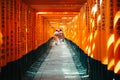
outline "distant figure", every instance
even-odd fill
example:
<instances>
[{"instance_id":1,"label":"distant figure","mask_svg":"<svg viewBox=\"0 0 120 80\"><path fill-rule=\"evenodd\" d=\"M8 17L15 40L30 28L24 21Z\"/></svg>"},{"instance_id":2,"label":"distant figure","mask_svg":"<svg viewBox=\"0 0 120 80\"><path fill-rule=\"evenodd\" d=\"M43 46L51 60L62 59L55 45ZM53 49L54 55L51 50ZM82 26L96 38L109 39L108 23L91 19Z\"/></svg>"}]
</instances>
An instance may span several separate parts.
<instances>
[{"instance_id":1,"label":"distant figure","mask_svg":"<svg viewBox=\"0 0 120 80\"><path fill-rule=\"evenodd\" d=\"M59 41L62 42L64 42L64 34L62 30L60 29L59 34L58 38L59 36Z\"/></svg>"},{"instance_id":2,"label":"distant figure","mask_svg":"<svg viewBox=\"0 0 120 80\"><path fill-rule=\"evenodd\" d=\"M53 38L56 45L58 44L58 31L57 29L54 33Z\"/></svg>"}]
</instances>

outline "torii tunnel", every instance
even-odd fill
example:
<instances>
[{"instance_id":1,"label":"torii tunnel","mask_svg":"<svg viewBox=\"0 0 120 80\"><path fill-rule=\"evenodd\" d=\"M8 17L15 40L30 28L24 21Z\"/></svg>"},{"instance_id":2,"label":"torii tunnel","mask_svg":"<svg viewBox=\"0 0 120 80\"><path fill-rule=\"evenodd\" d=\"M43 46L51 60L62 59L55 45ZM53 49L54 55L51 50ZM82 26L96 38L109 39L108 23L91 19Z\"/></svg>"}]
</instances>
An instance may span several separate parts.
<instances>
[{"instance_id":1,"label":"torii tunnel","mask_svg":"<svg viewBox=\"0 0 120 80\"><path fill-rule=\"evenodd\" d=\"M0 80L120 80L120 0L0 0ZM56 30L62 30L64 34L64 40L60 42L59 38L54 39L54 34ZM56 45L55 40L58 40Z\"/></svg>"}]
</instances>

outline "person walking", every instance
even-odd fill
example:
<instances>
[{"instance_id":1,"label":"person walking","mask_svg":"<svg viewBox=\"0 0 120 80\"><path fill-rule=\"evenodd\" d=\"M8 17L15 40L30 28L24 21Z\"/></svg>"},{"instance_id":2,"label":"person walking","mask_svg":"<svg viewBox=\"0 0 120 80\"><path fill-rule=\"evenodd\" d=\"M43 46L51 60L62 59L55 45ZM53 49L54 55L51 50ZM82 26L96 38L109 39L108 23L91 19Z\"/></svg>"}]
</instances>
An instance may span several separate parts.
<instances>
[{"instance_id":1,"label":"person walking","mask_svg":"<svg viewBox=\"0 0 120 80\"><path fill-rule=\"evenodd\" d=\"M60 28L59 35L59 40L60 42L64 42L64 34L62 30Z\"/></svg>"},{"instance_id":2,"label":"person walking","mask_svg":"<svg viewBox=\"0 0 120 80\"><path fill-rule=\"evenodd\" d=\"M58 43L58 36L59 34L57 29L54 33L53 37L54 39L55 45L59 44Z\"/></svg>"}]
</instances>

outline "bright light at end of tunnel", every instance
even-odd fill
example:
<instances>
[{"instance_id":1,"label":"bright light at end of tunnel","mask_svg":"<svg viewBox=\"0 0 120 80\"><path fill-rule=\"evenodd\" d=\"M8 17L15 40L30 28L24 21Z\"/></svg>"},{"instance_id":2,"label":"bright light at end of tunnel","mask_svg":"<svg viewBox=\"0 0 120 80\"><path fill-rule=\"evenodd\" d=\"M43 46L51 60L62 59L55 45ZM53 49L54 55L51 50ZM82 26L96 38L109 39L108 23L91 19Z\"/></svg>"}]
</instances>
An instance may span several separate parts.
<instances>
[{"instance_id":1,"label":"bright light at end of tunnel","mask_svg":"<svg viewBox=\"0 0 120 80\"><path fill-rule=\"evenodd\" d=\"M47 12L37 12L37 14L47 14Z\"/></svg>"},{"instance_id":2,"label":"bright light at end of tunnel","mask_svg":"<svg viewBox=\"0 0 120 80\"><path fill-rule=\"evenodd\" d=\"M120 71L120 62L119 60L115 67L114 72L117 73Z\"/></svg>"},{"instance_id":3,"label":"bright light at end of tunnel","mask_svg":"<svg viewBox=\"0 0 120 80\"><path fill-rule=\"evenodd\" d=\"M36 14L54 14L55 12L37 12ZM70 14L68 12L64 12L61 14ZM56 14L60 14L60 12L56 12L56 13Z\"/></svg>"},{"instance_id":4,"label":"bright light at end of tunnel","mask_svg":"<svg viewBox=\"0 0 120 80\"><path fill-rule=\"evenodd\" d=\"M109 38L107 44L107 51L111 45L114 41L114 34L112 34Z\"/></svg>"}]
</instances>

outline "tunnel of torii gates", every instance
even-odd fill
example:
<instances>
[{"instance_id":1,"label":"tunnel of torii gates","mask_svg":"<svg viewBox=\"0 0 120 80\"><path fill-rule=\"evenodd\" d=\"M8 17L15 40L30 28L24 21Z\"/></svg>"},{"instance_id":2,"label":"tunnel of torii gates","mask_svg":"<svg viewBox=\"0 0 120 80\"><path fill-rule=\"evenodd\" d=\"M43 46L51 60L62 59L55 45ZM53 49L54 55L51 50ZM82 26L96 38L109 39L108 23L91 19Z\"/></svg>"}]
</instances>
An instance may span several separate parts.
<instances>
[{"instance_id":1,"label":"tunnel of torii gates","mask_svg":"<svg viewBox=\"0 0 120 80\"><path fill-rule=\"evenodd\" d=\"M9 0L0 0L0 72L2 72L2 68L6 66L9 62L13 62L17 60L22 58L22 56L26 55L26 54L35 49L42 44L46 42L52 37L55 30L58 29L62 29L64 33L66 38L71 40L77 45L85 52L87 56L96 61L102 63L100 64L105 65L107 70L112 72L115 74L120 74L120 1L118 0L99 0L102 2L100 2L96 3L95 0L90 0L86 1L88 2L82 6L79 13L72 19L72 21L65 25L61 27L62 26L51 27L49 23L40 13L41 12L37 12L30 7L21 0L11 0L13 5L6 6L10 3L9 2ZM42 12L46 14L48 13L46 12ZM100 1L98 0L96 0L96 1Z\"/></svg>"}]
</instances>

